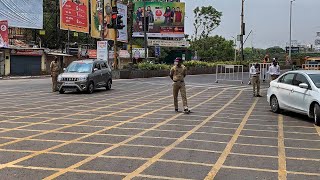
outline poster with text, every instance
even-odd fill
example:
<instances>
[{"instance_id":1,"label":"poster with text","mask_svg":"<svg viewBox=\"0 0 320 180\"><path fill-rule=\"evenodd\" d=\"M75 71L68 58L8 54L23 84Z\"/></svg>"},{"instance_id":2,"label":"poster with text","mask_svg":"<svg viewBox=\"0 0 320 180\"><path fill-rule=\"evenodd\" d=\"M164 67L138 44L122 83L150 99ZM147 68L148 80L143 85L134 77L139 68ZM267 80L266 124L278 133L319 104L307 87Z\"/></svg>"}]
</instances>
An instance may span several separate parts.
<instances>
[{"instance_id":1,"label":"poster with text","mask_svg":"<svg viewBox=\"0 0 320 180\"><path fill-rule=\"evenodd\" d=\"M184 27L185 7L185 3L177 2L146 2L146 10L144 10L144 2L135 2L134 11L134 21L133 25L134 30L133 37L143 37L144 33L143 34L144 28L144 14L146 17L147 32L149 37L184 37Z\"/></svg>"},{"instance_id":2,"label":"poster with text","mask_svg":"<svg viewBox=\"0 0 320 180\"><path fill-rule=\"evenodd\" d=\"M89 33L89 0L60 0L60 28L64 30L67 30L79 32Z\"/></svg>"},{"instance_id":3,"label":"poster with text","mask_svg":"<svg viewBox=\"0 0 320 180\"><path fill-rule=\"evenodd\" d=\"M7 48L9 46L8 31L8 21L0 21L0 48L4 48L3 47Z\"/></svg>"},{"instance_id":4,"label":"poster with text","mask_svg":"<svg viewBox=\"0 0 320 180\"><path fill-rule=\"evenodd\" d=\"M97 41L97 55L96 55L98 60L103 60L108 61L108 42L106 41Z\"/></svg>"}]
</instances>

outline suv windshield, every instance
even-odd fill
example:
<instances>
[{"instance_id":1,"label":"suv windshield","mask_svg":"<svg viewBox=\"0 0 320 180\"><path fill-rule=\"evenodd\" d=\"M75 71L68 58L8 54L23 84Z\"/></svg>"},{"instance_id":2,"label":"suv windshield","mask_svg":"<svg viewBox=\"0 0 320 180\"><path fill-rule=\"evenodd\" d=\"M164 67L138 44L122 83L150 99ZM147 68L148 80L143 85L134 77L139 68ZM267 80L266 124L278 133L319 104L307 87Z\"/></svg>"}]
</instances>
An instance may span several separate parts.
<instances>
[{"instance_id":1,"label":"suv windshield","mask_svg":"<svg viewBox=\"0 0 320 180\"><path fill-rule=\"evenodd\" d=\"M71 72L84 73L88 73L92 72L92 63L76 62L74 62L70 64L66 70L66 72Z\"/></svg>"},{"instance_id":2,"label":"suv windshield","mask_svg":"<svg viewBox=\"0 0 320 180\"><path fill-rule=\"evenodd\" d=\"M309 74L309 76L317 88L320 88L320 74Z\"/></svg>"}]
</instances>

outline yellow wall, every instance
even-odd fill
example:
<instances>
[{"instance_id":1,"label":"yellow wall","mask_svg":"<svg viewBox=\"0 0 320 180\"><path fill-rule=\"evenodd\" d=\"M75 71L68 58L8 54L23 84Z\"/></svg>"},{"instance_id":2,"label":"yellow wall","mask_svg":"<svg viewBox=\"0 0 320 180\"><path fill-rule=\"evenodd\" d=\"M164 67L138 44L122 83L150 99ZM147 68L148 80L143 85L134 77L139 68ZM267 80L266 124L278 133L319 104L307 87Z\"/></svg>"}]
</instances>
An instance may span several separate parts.
<instances>
[{"instance_id":1,"label":"yellow wall","mask_svg":"<svg viewBox=\"0 0 320 180\"><path fill-rule=\"evenodd\" d=\"M10 75L10 50L6 50L5 53L5 75ZM8 56L8 60L7 58Z\"/></svg>"}]
</instances>

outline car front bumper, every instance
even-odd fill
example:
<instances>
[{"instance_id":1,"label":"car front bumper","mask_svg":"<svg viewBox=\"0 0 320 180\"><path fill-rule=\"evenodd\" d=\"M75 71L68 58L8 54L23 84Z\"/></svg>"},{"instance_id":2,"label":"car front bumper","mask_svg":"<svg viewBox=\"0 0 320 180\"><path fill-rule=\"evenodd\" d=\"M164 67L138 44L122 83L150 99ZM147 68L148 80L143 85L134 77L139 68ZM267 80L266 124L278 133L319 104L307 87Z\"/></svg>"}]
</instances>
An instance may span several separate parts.
<instances>
[{"instance_id":1,"label":"car front bumper","mask_svg":"<svg viewBox=\"0 0 320 180\"><path fill-rule=\"evenodd\" d=\"M58 81L57 86L57 87L59 90L59 91L63 89L65 91L75 91L73 90L82 91L86 91L88 86L87 82L85 81L82 82L80 81L75 82L71 81L72 82L68 81Z\"/></svg>"}]
</instances>

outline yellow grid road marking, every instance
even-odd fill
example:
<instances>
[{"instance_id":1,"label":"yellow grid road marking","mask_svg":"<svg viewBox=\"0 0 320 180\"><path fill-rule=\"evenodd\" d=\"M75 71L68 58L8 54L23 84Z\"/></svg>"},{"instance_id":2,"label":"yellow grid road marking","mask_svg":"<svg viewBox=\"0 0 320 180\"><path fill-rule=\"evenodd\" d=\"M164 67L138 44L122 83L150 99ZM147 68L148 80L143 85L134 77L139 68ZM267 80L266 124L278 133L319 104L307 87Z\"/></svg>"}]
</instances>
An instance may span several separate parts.
<instances>
[{"instance_id":1,"label":"yellow grid road marking","mask_svg":"<svg viewBox=\"0 0 320 180\"><path fill-rule=\"evenodd\" d=\"M208 174L205 179L208 180L214 179L214 178L218 172L221 168L225 161L227 157L230 153L234 144L235 144L238 138L246 123L254 109L258 101L258 98L256 98L252 105L246 114L232 138L229 142L217 161L211 170Z\"/></svg>"},{"instance_id":2,"label":"yellow grid road marking","mask_svg":"<svg viewBox=\"0 0 320 180\"><path fill-rule=\"evenodd\" d=\"M60 171L44 179L53 179L74 169L86 163L91 161L96 158L116 148L133 140L150 131L157 128L178 117L182 115L183 114L178 114L174 116L165 121L160 123L155 126L144 131L136 135L132 136L132 137L121 142L94 155L75 164L67 168L62 171ZM224 92L226 91L224 90L212 97L206 101L204 101L201 103L193 107L195 108L217 97ZM203 93L205 91L202 91L190 97L191 98L196 96L199 94ZM162 108L166 108L171 106L173 105L169 105L164 107Z\"/></svg>"},{"instance_id":3,"label":"yellow grid road marking","mask_svg":"<svg viewBox=\"0 0 320 180\"><path fill-rule=\"evenodd\" d=\"M234 98L229 101L221 108L216 111L201 123L184 135L178 139L173 143L167 147L144 164L131 173L123 179L131 179L135 177L141 173L150 166L158 160L164 155L171 150L180 143L186 139L193 133L199 129L205 124L222 111L227 107L241 95L242 91L240 91Z\"/></svg>"}]
</instances>

